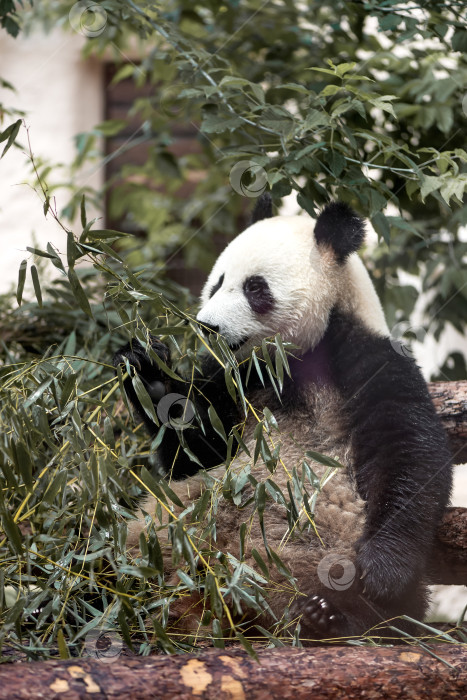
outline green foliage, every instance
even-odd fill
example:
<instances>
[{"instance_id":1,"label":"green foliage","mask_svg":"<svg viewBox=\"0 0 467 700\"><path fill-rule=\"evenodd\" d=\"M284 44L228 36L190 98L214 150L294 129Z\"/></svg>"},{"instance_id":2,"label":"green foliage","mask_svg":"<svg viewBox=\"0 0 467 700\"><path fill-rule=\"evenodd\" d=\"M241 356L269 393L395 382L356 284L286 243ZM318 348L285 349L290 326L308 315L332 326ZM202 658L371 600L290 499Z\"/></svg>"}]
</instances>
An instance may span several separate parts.
<instances>
[{"instance_id":1,"label":"green foliage","mask_svg":"<svg viewBox=\"0 0 467 700\"><path fill-rule=\"evenodd\" d=\"M76 168L97 155L98 138L131 128L123 150L145 143L148 157L142 165L124 166L106 186L112 217L123 219L127 231L146 231L146 241L136 248L130 241L134 266L153 259L157 265L179 250L188 267L208 269L215 254L214 236L231 237L238 229L238 220L264 185L271 189L276 206L286 194L295 193L299 205L313 216L330 197L341 197L369 219L382 240L369 262L391 325L410 317L417 295L413 287L398 284L399 268L416 276L430 292L422 321L424 328L438 337L448 322L463 332L466 316L461 312L467 281L465 266L466 244L459 236L459 228L467 223L465 126L467 117L467 69L464 46L467 29L462 2L399 3L395 0L348 3L337 0L324 4L313 0L305 2L194 2L183 0L161 3L108 0L102 3L102 29L89 39L86 52L112 51L121 66L112 82L131 81L145 90L134 103L127 118L100 124L91 133L79 135ZM35 6L35 14L50 26L55 21L66 21L70 3L50 0ZM174 130L190 124L198 130L197 149L189 154L174 150ZM143 60L137 64L125 61L126 49L138 39ZM65 212L71 216L79 206L81 192L75 192ZM192 195L184 196L187 181L192 183ZM239 163L246 163L239 173L235 169Z\"/></svg>"},{"instance_id":2,"label":"green foliage","mask_svg":"<svg viewBox=\"0 0 467 700\"><path fill-rule=\"evenodd\" d=\"M0 26L8 32L11 36L16 37L20 29L17 12L13 0L0 0ZM15 142L19 132L22 123L21 119L17 119L16 121L8 125L4 130L0 130L0 144L6 142L0 155L0 160ZM8 107L0 101L0 128L6 117L23 116L23 112L14 108ZM13 85L2 78L0 73L0 89L14 92L15 90ZM18 4L21 8L25 8L22 0L19 0Z\"/></svg>"},{"instance_id":3,"label":"green foliage","mask_svg":"<svg viewBox=\"0 0 467 700\"><path fill-rule=\"evenodd\" d=\"M0 24L11 36L15 37L19 34L20 26L18 20L17 9L13 0L0 0ZM22 9L24 5L22 0L19 0L18 4Z\"/></svg>"},{"instance_id":4,"label":"green foliage","mask_svg":"<svg viewBox=\"0 0 467 700\"><path fill-rule=\"evenodd\" d=\"M65 216L81 215L81 231L77 236L57 212L52 191L44 184L49 165L32 161L45 214L63 227L63 254L53 247L31 249L19 272L15 309L10 299L0 298L0 443L1 497L0 638L33 658L79 653L95 631L108 626L143 655L156 643L167 652L189 648L204 637L221 648L226 638L236 638L253 654L244 626L228 618L225 599L233 602L233 609L259 611L267 605L262 590L273 569L283 572L294 596L294 584L263 531L265 554L254 551L255 572L242 559L247 526L240 528L240 559L215 548L215 513L220 494L237 505L248 486L260 524L269 499L285 507L290 532L312 526L314 508L321 487L341 466L333 459L310 452L300 469L292 472L286 494L273 482L280 451L274 443L275 419L266 406L259 412L248 404L234 357L221 338L212 338L211 348L223 368L229 391L247 413L256 410L255 450L249 455L242 439L242 423L227 436L214 409L208 415L214 429L226 442L228 463L239 449L253 462L263 460L272 476L257 483L248 468L220 479L207 475L203 496L176 515L177 497L167 482L159 480L152 456L163 435L163 427L151 444L140 425L136 430L121 399L123 372L115 374L109 360L121 343L136 335L144 342L149 330L171 345L179 380L199 365L200 336L193 322L193 300L163 275L165 259L181 249L187 266L207 268L215 255L214 235L232 236L264 178L277 206L290 192L311 216L332 196L342 198L368 217L383 240L368 262L392 323L408 317L416 298L414 287L397 283L399 268L417 275L430 293L425 310L427 324L438 335L448 321L463 331L466 275L461 263L467 251L458 229L467 222L464 96L467 76L464 52L466 31L460 3L431 1L415 8L392 0L359 3L329 2L193 2L178 0L156 7L150 1L104 0L105 24L87 43L86 52L114 51L118 61L137 38L143 56L139 66L123 62L114 81L130 80L152 89L136 101L127 119L99 124L91 133L79 135ZM86 162L103 163L98 147L100 137L119 133L136 116L143 125L126 146L147 144L147 161L141 166L125 166L101 194L74 188L73 176ZM152 522L137 559L126 549L126 531L137 496L151 491L158 499L158 519L171 512L168 528L178 569L178 584L163 580L161 526ZM169 606L194 591L200 595L205 612L198 638L181 640L169 627ZM275 337L253 352L249 369L281 391L289 350ZM109 194L112 216L124 218L127 231L146 231L145 242L87 221L86 202ZM68 24L72 1L43 0L24 21L31 26L39 17L47 24ZM179 155L173 148L173 127L189 123L197 125L199 150ZM271 645L298 644L286 617L264 635ZM13 117L0 134L4 154L21 133L16 113L1 107L0 114ZM455 356L445 368L453 377L466 368L462 358ZM53 283L43 281L43 266L54 266L59 276ZM11 3L0 2L0 18L13 17ZM320 481L311 466L317 461L327 468ZM186 198L181 187L193 182L193 192ZM235 168L245 160L248 167L238 174ZM27 296L29 278L36 300Z\"/></svg>"},{"instance_id":5,"label":"green foliage","mask_svg":"<svg viewBox=\"0 0 467 700\"><path fill-rule=\"evenodd\" d=\"M244 547L239 559L216 545L216 510L221 497L238 506L248 486L261 527L267 501L271 499L286 508L290 534L314 527L312 514L320 489L339 465L332 459L309 453L329 467L320 481L308 462L294 471L286 494L274 482L274 471L281 455L271 435L279 430L271 410L251 406L246 397L236 360L222 338L212 338L212 348L235 398L257 421L255 455L250 455L241 438L244 421L228 436L212 406L208 417L227 445L227 464L243 449L251 461L238 472L227 470L223 476L205 475L205 490L198 500L184 504L165 480L160 480L151 462L159 436L152 443L122 405L122 377L108 362L124 339L137 335L143 342L149 327L168 343L179 360L174 372L161 363L169 375L183 382L180 370L198 363L199 332L189 315L179 310L175 302L187 304L183 290L154 282L150 265L135 276L120 256L109 247L122 234L90 228L83 203L81 236L74 236L65 226L66 253L61 254L49 245L46 250L32 249L36 260L42 259L62 270L62 276L49 285L40 282L37 266L30 267L37 302L23 300L28 270L27 260L20 268L16 310L4 299L1 307L2 347L0 358L0 468L2 491L0 500L1 606L0 646L25 652L30 659L59 654L64 658L90 648L102 630L111 630L116 645L124 643L144 655L156 644L167 652L190 648L204 638L221 647L226 639L237 639L251 654L251 621L241 622L247 609L258 614L269 607L264 592L274 587L270 572L276 570L288 581L291 601L297 593L292 576L268 543L267 532L263 531L266 559L255 549L256 572L245 561ZM279 337L263 343L262 356L251 358L248 374L257 371L279 388L288 369L287 349ZM182 636L169 625L170 606L197 592L203 602L202 625L195 637ZM127 525L140 492L152 494L157 499L156 517L148 517L148 535L140 537L140 555L126 549ZM286 615L266 637L273 644L295 643ZM164 579L162 552L169 537L179 582ZM253 477L250 465L260 459L264 460L272 474L263 484ZM48 189L40 182L45 201ZM61 223L53 209L48 210ZM181 436L181 449L187 449Z\"/></svg>"}]
</instances>

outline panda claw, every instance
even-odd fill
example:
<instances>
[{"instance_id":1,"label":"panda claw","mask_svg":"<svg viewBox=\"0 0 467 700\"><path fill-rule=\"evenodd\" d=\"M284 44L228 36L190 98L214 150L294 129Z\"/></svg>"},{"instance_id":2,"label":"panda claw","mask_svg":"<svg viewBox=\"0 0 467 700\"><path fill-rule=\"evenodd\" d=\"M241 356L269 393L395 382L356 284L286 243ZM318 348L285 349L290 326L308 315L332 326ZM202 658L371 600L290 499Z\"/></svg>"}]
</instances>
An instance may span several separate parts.
<instances>
[{"instance_id":1,"label":"panda claw","mask_svg":"<svg viewBox=\"0 0 467 700\"><path fill-rule=\"evenodd\" d=\"M323 597L318 595L314 595L307 600L302 611L301 623L304 630L309 636L318 635L336 635L345 623L345 617L333 604Z\"/></svg>"},{"instance_id":2,"label":"panda claw","mask_svg":"<svg viewBox=\"0 0 467 700\"><path fill-rule=\"evenodd\" d=\"M113 359L113 363L115 367L123 363L127 360L135 369L138 375L145 381L150 383L159 380L165 379L164 373L159 369L157 365L147 353L146 350L136 338L133 338L131 342L118 350ZM165 364L170 364L170 353L168 347L163 344L159 339L151 335L149 339L152 350L160 357Z\"/></svg>"}]
</instances>

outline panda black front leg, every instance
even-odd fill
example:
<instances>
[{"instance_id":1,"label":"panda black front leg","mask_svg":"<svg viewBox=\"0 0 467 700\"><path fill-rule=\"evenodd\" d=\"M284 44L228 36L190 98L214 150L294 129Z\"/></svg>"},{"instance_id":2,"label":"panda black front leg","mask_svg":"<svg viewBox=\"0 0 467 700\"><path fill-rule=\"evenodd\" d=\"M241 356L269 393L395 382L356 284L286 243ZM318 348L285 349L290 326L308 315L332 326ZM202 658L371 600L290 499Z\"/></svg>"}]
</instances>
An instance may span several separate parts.
<instances>
[{"instance_id":1,"label":"panda black front leg","mask_svg":"<svg viewBox=\"0 0 467 700\"><path fill-rule=\"evenodd\" d=\"M221 464L226 456L226 444L212 426L208 411L212 404L227 434L238 420L238 408L229 395L224 378L224 373L204 362L202 376L186 382L181 376L179 383L170 379L149 355L136 338L116 352L113 361L115 367L127 360L143 382L165 431L158 452L159 462L163 470L173 478L178 479L195 474L202 468L207 469ZM158 432L159 428L151 419L141 405L136 394L131 377L127 377L124 383L125 391L136 412L144 422L149 434L155 436ZM170 351L157 337L149 336L151 347L166 365L170 365Z\"/></svg>"},{"instance_id":2,"label":"panda black front leg","mask_svg":"<svg viewBox=\"0 0 467 700\"><path fill-rule=\"evenodd\" d=\"M121 364L126 365L126 359L143 382L150 397L155 405L170 389L170 381L154 360L149 355L141 343L135 338L114 354L113 363L115 367ZM157 426L149 417L142 407L136 394L131 377L127 377L124 381L125 392L139 416L143 419L148 430L153 436L157 431ZM149 340L152 349L161 359L168 366L170 362L170 352L167 346L154 336L150 335Z\"/></svg>"}]
</instances>

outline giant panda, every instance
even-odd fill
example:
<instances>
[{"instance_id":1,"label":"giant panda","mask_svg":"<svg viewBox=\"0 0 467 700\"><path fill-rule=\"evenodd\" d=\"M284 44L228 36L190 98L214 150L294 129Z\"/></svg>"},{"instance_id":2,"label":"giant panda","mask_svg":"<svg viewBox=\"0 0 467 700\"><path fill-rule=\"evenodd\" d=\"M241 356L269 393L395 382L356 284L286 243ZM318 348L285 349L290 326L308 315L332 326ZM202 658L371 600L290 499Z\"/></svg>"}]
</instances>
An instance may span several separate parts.
<instances>
[{"instance_id":1,"label":"giant panda","mask_svg":"<svg viewBox=\"0 0 467 700\"><path fill-rule=\"evenodd\" d=\"M270 629L286 615L289 630L298 631L302 642L360 635L382 628L384 620L406 635L417 631L411 620L422 620L427 608L427 562L434 535L449 498L452 466L449 449L418 366L391 341L381 305L366 269L357 253L365 237L365 223L346 203L334 202L326 205L315 220L307 216L273 216L270 197L262 195L254 211L252 224L230 243L216 261L203 289L197 321L202 332L223 337L237 360L247 400L247 417L232 399L215 352L206 353L200 373L184 385L168 377L150 355L154 353L169 365L169 349L152 336L146 349L136 339L116 353L114 365L126 362L145 384L156 408L171 393L188 395L196 417L184 431L180 448L180 431L167 429L158 450L158 459L171 481L171 487L185 505L199 498L208 483L224 483L230 473L238 476L244 469L250 474L236 503L221 495L217 505L215 547L236 557L258 572L258 556L271 564L264 611L253 620L264 629ZM291 527L285 503L268 488L262 520L256 516L255 484L273 482L286 495L294 473L305 484L305 463L317 479L313 514L300 513L309 526ZM262 341L277 334L290 345L289 370L279 391L254 370L245 375L252 349L261 358ZM177 582L168 535L163 533L169 519L149 496L129 527L128 544L136 549L150 518L159 518L156 529L163 548L167 581ZM199 628L203 603L194 593L171 607L171 624L188 633ZM272 468L260 455L254 463L255 430L266 406L274 418L269 436L279 455ZM207 416L212 404L226 432L241 425L244 447L226 464L226 444ZM139 402L130 377L125 380L125 391L152 435L158 429ZM276 551L295 582L293 593L282 569L267 555ZM315 453L327 455L343 466L331 470ZM247 524L245 540L241 549L239 533L243 522ZM173 507L175 518L182 509Z\"/></svg>"}]
</instances>

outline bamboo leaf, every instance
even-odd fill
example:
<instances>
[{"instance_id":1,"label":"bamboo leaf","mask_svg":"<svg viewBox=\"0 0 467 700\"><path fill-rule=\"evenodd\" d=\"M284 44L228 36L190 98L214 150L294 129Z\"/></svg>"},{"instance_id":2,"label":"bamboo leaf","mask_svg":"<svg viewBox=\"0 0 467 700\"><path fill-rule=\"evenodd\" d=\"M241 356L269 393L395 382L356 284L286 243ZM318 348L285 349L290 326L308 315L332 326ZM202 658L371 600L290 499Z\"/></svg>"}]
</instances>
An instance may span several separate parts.
<instances>
[{"instance_id":1,"label":"bamboo leaf","mask_svg":"<svg viewBox=\"0 0 467 700\"><path fill-rule=\"evenodd\" d=\"M48 243L46 247L48 252L55 267L61 271L61 272L65 273L65 269L61 260L59 256L55 251L50 243Z\"/></svg>"},{"instance_id":2,"label":"bamboo leaf","mask_svg":"<svg viewBox=\"0 0 467 700\"><path fill-rule=\"evenodd\" d=\"M23 293L26 277L27 265L27 261L23 260L20 265L19 269L16 296L17 302L20 307L21 305Z\"/></svg>"},{"instance_id":3,"label":"bamboo leaf","mask_svg":"<svg viewBox=\"0 0 467 700\"><path fill-rule=\"evenodd\" d=\"M140 404L144 411L151 420L158 426L161 424L156 414L155 408L153 403L142 381L139 376L135 373L131 381L137 397Z\"/></svg>"},{"instance_id":4,"label":"bamboo leaf","mask_svg":"<svg viewBox=\"0 0 467 700\"><path fill-rule=\"evenodd\" d=\"M115 449L115 438L113 430L112 423L109 417L104 418L104 438L106 443L111 449Z\"/></svg>"},{"instance_id":5,"label":"bamboo leaf","mask_svg":"<svg viewBox=\"0 0 467 700\"><path fill-rule=\"evenodd\" d=\"M254 349L253 348L252 355L252 359L258 376L263 386L265 386L264 381L264 380L260 366Z\"/></svg>"},{"instance_id":6,"label":"bamboo leaf","mask_svg":"<svg viewBox=\"0 0 467 700\"><path fill-rule=\"evenodd\" d=\"M261 571L266 579L266 580L270 581L270 573L268 567L266 563L257 550L253 548L251 551L251 553Z\"/></svg>"},{"instance_id":7,"label":"bamboo leaf","mask_svg":"<svg viewBox=\"0 0 467 700\"><path fill-rule=\"evenodd\" d=\"M243 452L249 456L247 457L251 457L250 451L249 450L247 446L243 440L238 430L234 427L232 430L234 436Z\"/></svg>"},{"instance_id":8,"label":"bamboo leaf","mask_svg":"<svg viewBox=\"0 0 467 700\"><path fill-rule=\"evenodd\" d=\"M62 388L60 396L60 403L63 408L68 402L72 394L76 388L77 378L77 374L72 372L66 379L65 383Z\"/></svg>"},{"instance_id":9,"label":"bamboo leaf","mask_svg":"<svg viewBox=\"0 0 467 700\"><path fill-rule=\"evenodd\" d=\"M91 309L88 298L81 285L77 275L74 269L71 266L68 270L68 277L70 284L71 288L80 307L88 317L93 318L92 310Z\"/></svg>"},{"instance_id":10,"label":"bamboo leaf","mask_svg":"<svg viewBox=\"0 0 467 700\"><path fill-rule=\"evenodd\" d=\"M15 465L25 484L27 489L31 491L33 486L32 471L32 463L30 455L26 445L21 441L11 441L11 447L13 458Z\"/></svg>"},{"instance_id":11,"label":"bamboo leaf","mask_svg":"<svg viewBox=\"0 0 467 700\"><path fill-rule=\"evenodd\" d=\"M37 401L52 383L54 378L52 375L42 382L33 393L29 396L24 404L24 408L27 409L32 405L37 402Z\"/></svg>"},{"instance_id":12,"label":"bamboo leaf","mask_svg":"<svg viewBox=\"0 0 467 700\"><path fill-rule=\"evenodd\" d=\"M42 300L42 295L40 283L37 269L35 265L31 265L31 275L35 293L38 304L41 309L43 305Z\"/></svg>"},{"instance_id":13,"label":"bamboo leaf","mask_svg":"<svg viewBox=\"0 0 467 700\"><path fill-rule=\"evenodd\" d=\"M319 463L326 466L333 468L345 468L342 464L336 460L330 457L326 456L314 451L309 450L305 452L305 456L306 456Z\"/></svg>"},{"instance_id":14,"label":"bamboo leaf","mask_svg":"<svg viewBox=\"0 0 467 700\"><path fill-rule=\"evenodd\" d=\"M236 627L235 632L235 636L240 642L243 647L250 657L251 657L257 661L259 661L258 655L252 645L247 638L242 635Z\"/></svg>"},{"instance_id":15,"label":"bamboo leaf","mask_svg":"<svg viewBox=\"0 0 467 700\"><path fill-rule=\"evenodd\" d=\"M150 493L152 493L164 503L167 503L166 494L178 507L184 507L180 500L168 486L167 482L161 479L160 481L156 480L145 467L143 467L140 474L142 481L148 488Z\"/></svg>"},{"instance_id":16,"label":"bamboo leaf","mask_svg":"<svg viewBox=\"0 0 467 700\"><path fill-rule=\"evenodd\" d=\"M8 151L15 141L19 132L22 122L21 118L12 124L5 130L0 134L0 143L6 140L8 140L1 154L0 159L3 158L7 151Z\"/></svg>"},{"instance_id":17,"label":"bamboo leaf","mask_svg":"<svg viewBox=\"0 0 467 700\"><path fill-rule=\"evenodd\" d=\"M8 511L0 501L0 519L2 526L15 553L19 555L22 555L23 550L21 533L17 525Z\"/></svg>"},{"instance_id":18,"label":"bamboo leaf","mask_svg":"<svg viewBox=\"0 0 467 700\"><path fill-rule=\"evenodd\" d=\"M108 239L113 239L125 237L129 236L130 234L126 232L114 230L106 229L91 229L88 234L89 238L101 240Z\"/></svg>"},{"instance_id":19,"label":"bamboo leaf","mask_svg":"<svg viewBox=\"0 0 467 700\"><path fill-rule=\"evenodd\" d=\"M67 261L70 268L73 268L77 259L82 255L76 243L72 232L68 230L67 235Z\"/></svg>"},{"instance_id":20,"label":"bamboo leaf","mask_svg":"<svg viewBox=\"0 0 467 700\"><path fill-rule=\"evenodd\" d=\"M52 260L58 256L55 253L53 254L46 252L34 247L27 247L26 250L36 256L43 257L47 258Z\"/></svg>"},{"instance_id":21,"label":"bamboo leaf","mask_svg":"<svg viewBox=\"0 0 467 700\"><path fill-rule=\"evenodd\" d=\"M86 214L86 205L85 194L83 194L81 199L80 206L80 212L81 224L84 230L84 227L85 229L87 223Z\"/></svg>"},{"instance_id":22,"label":"bamboo leaf","mask_svg":"<svg viewBox=\"0 0 467 700\"><path fill-rule=\"evenodd\" d=\"M218 435L227 443L227 437L222 423L217 413L211 404L208 409L208 415L212 426Z\"/></svg>"},{"instance_id":23,"label":"bamboo leaf","mask_svg":"<svg viewBox=\"0 0 467 700\"><path fill-rule=\"evenodd\" d=\"M222 632L222 628L219 620L216 617L212 622L212 635L211 637L214 647L224 649L225 645Z\"/></svg>"},{"instance_id":24,"label":"bamboo leaf","mask_svg":"<svg viewBox=\"0 0 467 700\"><path fill-rule=\"evenodd\" d=\"M59 629L57 633L57 642L59 653L59 657L62 659L70 659L70 654L65 639L64 633L62 629Z\"/></svg>"}]
</instances>

